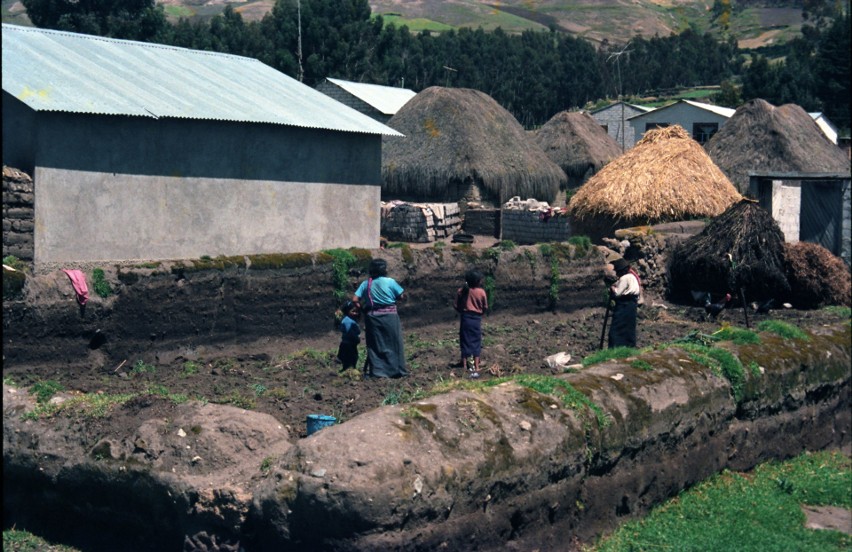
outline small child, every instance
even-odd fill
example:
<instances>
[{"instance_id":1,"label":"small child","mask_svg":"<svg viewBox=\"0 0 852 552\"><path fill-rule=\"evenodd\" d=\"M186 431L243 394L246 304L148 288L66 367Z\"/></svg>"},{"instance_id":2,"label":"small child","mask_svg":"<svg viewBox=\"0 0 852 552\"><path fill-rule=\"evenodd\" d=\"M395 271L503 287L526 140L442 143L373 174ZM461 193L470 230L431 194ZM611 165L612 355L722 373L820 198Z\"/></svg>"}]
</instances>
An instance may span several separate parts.
<instances>
[{"instance_id":1,"label":"small child","mask_svg":"<svg viewBox=\"0 0 852 552\"><path fill-rule=\"evenodd\" d=\"M480 359L482 340L481 317L488 308L487 295L482 286L483 274L476 270L469 270L465 275L465 285L457 291L454 307L460 314L459 338L461 353L461 361L457 366L462 367L467 363L470 378L479 378ZM465 361L472 358L472 362Z\"/></svg>"},{"instance_id":2,"label":"small child","mask_svg":"<svg viewBox=\"0 0 852 552\"><path fill-rule=\"evenodd\" d=\"M339 329L341 333L341 340L337 356L342 364L340 372L356 367L358 358L358 345L360 342L360 327L357 322L358 312L355 304L351 301L346 301L341 308L343 317L339 325Z\"/></svg>"}]
</instances>

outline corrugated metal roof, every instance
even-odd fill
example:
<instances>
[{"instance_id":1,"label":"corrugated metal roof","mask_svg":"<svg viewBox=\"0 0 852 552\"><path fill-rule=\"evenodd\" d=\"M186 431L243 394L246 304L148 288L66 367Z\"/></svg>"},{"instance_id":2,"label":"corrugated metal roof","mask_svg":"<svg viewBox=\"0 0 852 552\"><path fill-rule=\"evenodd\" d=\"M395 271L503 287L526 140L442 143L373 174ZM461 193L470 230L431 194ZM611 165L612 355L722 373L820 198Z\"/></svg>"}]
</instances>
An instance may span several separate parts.
<instances>
[{"instance_id":1,"label":"corrugated metal roof","mask_svg":"<svg viewBox=\"0 0 852 552\"><path fill-rule=\"evenodd\" d=\"M615 107L621 104L631 107L644 112L649 112L654 110L654 107L649 107L630 103L621 101L615 102L600 108L592 110L590 113L593 114Z\"/></svg>"},{"instance_id":2,"label":"corrugated metal roof","mask_svg":"<svg viewBox=\"0 0 852 552\"><path fill-rule=\"evenodd\" d=\"M682 99L681 99L670 104L666 105L645 113L639 114L629 118L631 121L636 120L653 115L656 116L674 106L685 103L697 108L711 112L726 118L730 118L735 113L735 109L728 108Z\"/></svg>"},{"instance_id":3,"label":"corrugated metal roof","mask_svg":"<svg viewBox=\"0 0 852 552\"><path fill-rule=\"evenodd\" d=\"M412 98L417 95L414 91L407 89L372 84L358 83L332 78L327 78L328 81L342 88L354 96L386 115L393 115Z\"/></svg>"},{"instance_id":4,"label":"corrugated metal roof","mask_svg":"<svg viewBox=\"0 0 852 552\"><path fill-rule=\"evenodd\" d=\"M145 43L2 24L2 89L36 111L51 111L164 118L180 118L278 124L327 130L400 136L398 132L339 102L252 58Z\"/></svg>"}]
</instances>

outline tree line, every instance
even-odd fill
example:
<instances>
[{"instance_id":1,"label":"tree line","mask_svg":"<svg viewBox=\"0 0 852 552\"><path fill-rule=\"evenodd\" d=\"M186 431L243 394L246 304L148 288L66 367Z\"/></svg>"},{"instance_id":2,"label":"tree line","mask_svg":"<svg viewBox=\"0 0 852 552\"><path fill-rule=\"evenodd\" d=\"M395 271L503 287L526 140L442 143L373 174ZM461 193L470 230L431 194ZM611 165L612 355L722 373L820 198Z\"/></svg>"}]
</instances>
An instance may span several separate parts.
<instances>
[{"instance_id":1,"label":"tree line","mask_svg":"<svg viewBox=\"0 0 852 552\"><path fill-rule=\"evenodd\" d=\"M723 83L715 102L732 107L757 96L774 104L797 103L809 111L822 111L843 128L849 128L849 14L821 19L822 24L806 26L802 37L791 42L785 60L773 63L759 53L750 60L732 38L725 40L688 30L668 37L633 37L626 46L606 43L596 46L586 40L552 31L526 31L520 34L465 28L436 34L425 31L413 33L405 26L386 25L381 16L373 17L367 0L277 0L272 10L259 21L247 22L228 4L223 13L205 21L169 21L154 0L22 0L32 23L41 27L249 56L314 87L326 77L409 88L417 92L432 85L473 88L489 94L528 128L540 125L560 111L582 107L599 99L642 96L655 90Z\"/></svg>"}]
</instances>

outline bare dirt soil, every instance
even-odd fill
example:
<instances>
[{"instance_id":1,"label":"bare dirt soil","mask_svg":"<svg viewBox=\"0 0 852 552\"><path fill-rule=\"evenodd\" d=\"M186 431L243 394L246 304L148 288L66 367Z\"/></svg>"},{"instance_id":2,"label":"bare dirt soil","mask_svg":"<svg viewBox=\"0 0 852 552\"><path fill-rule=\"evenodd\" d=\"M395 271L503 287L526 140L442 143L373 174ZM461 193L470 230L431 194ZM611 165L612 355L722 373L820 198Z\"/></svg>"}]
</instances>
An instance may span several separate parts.
<instances>
[{"instance_id":1,"label":"bare dirt soil","mask_svg":"<svg viewBox=\"0 0 852 552\"><path fill-rule=\"evenodd\" d=\"M405 304L400 306L409 376L398 380L364 379L358 369L341 372L335 357L339 338L330 319L328 334L306 338L267 338L254 342L235 345L219 345L160 352L155 361L129 360L115 365L69 368L60 362L6 366L3 378L26 388L37 382L57 382L64 393L141 394L132 401L133 416L116 416L80 426L80 441L92 444L109 435L125 435L139 425L141 419L168 418L176 402L186 398L231 405L266 413L288 426L293 438L306 437L306 417L310 414L334 415L341 423L379 406L412 400L446 382L468 377L466 370L449 366L459 360L457 317L449 308L444 322L421 327L406 319ZM521 373L546 374L563 372L564 368L548 368L544 358L559 352L571 354L571 363L580 363L584 357L598 350L604 315L604 307L580 309L569 313L544 311L525 315L502 311L484 318L481 380ZM745 328L745 313L741 307L726 308L714 322L699 306L675 305L649 295L639 312L638 345L643 347L678 339L695 330L709 335L726 323ZM784 320L804 328L839 322L839 316L826 310L799 311L783 309L760 315L748 312L751 327L768 318Z\"/></svg>"}]
</instances>

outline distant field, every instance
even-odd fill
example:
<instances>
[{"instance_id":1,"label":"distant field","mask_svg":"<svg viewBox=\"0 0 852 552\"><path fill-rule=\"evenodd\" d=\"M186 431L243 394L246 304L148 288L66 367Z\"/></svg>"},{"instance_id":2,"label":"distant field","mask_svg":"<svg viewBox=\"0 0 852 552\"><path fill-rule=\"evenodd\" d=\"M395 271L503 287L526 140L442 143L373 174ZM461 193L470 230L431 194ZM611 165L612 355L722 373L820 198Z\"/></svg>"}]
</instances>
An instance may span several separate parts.
<instances>
[{"instance_id":1,"label":"distant field","mask_svg":"<svg viewBox=\"0 0 852 552\"><path fill-rule=\"evenodd\" d=\"M385 21L399 26L406 25L414 33L426 30L436 33L463 27L479 28L490 31L499 27L509 33L519 33L528 30L545 30L550 28L599 43L605 40L619 45L637 34L645 37L666 36L691 28L699 32L721 32L714 25L709 12L710 0L575 0L569 2L558 0L542 0L535 2L524 0L422 0L415 2L404 0L369 0L373 15L381 14ZM762 8L750 7L733 11L728 33L737 39L741 48L753 48L786 42L801 34L801 8L789 7ZM170 21L181 19L207 19L221 12L228 1L207 4L202 0L160 0ZM258 21L273 8L274 0L230 2L246 21ZM20 0L2 0L3 23L31 25Z\"/></svg>"}]
</instances>

